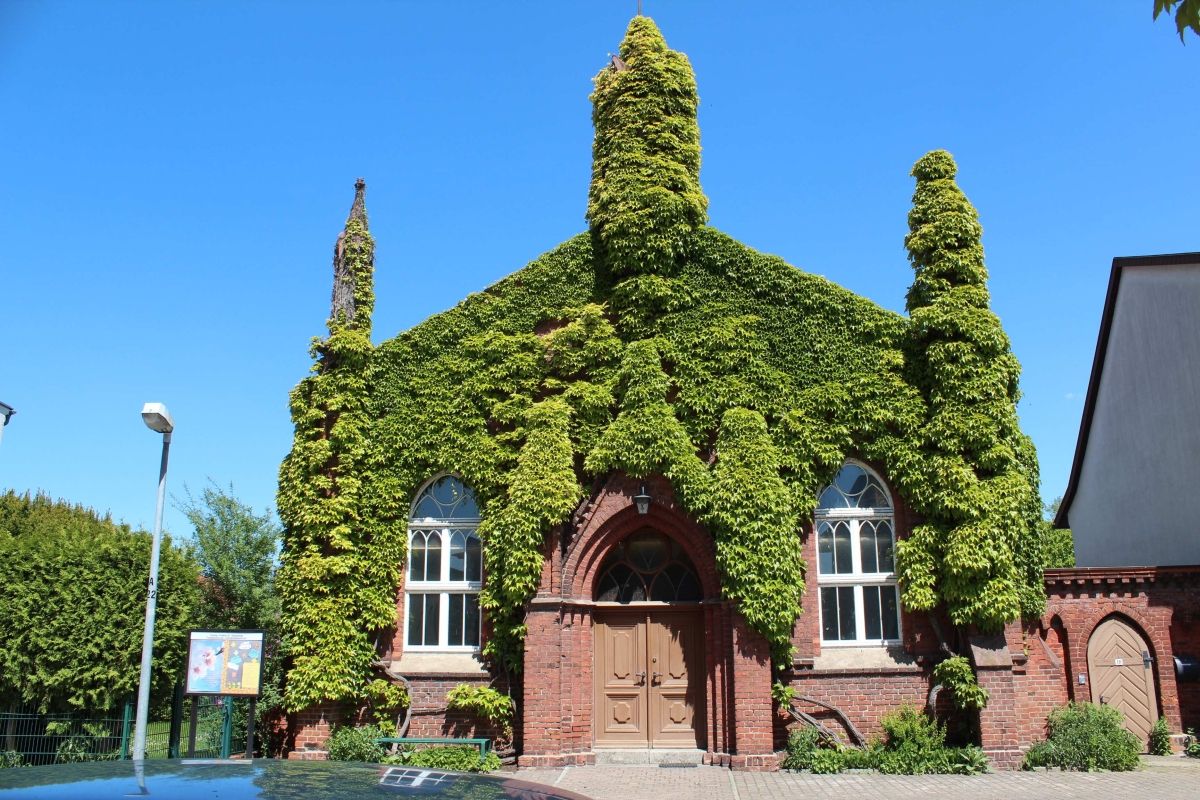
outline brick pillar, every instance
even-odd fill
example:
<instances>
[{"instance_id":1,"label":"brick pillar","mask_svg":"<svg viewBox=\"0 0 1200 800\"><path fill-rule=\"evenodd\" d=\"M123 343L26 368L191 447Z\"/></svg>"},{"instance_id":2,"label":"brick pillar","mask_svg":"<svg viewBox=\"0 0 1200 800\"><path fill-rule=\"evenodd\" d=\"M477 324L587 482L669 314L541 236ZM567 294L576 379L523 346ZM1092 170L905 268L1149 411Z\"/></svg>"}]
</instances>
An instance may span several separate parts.
<instances>
[{"instance_id":1,"label":"brick pillar","mask_svg":"<svg viewBox=\"0 0 1200 800\"><path fill-rule=\"evenodd\" d=\"M733 769L759 771L775 770L779 767L773 748L773 703L771 695L771 666L769 646L763 637L749 628L741 614L735 608L730 615L732 620L732 703L729 712L732 724L732 751L730 765Z\"/></svg>"},{"instance_id":2,"label":"brick pillar","mask_svg":"<svg viewBox=\"0 0 1200 800\"><path fill-rule=\"evenodd\" d=\"M535 600L526 616L527 631L524 652L522 730L522 753L519 758L519 766L557 766L561 761L563 731L561 677L562 668L560 604L556 602L539 602Z\"/></svg>"},{"instance_id":3,"label":"brick pillar","mask_svg":"<svg viewBox=\"0 0 1200 800\"><path fill-rule=\"evenodd\" d=\"M289 726L294 733L294 747L288 752L286 758L294 760L328 760L327 743L333 726L346 716L344 708L336 703L328 702L313 706L292 715Z\"/></svg>"},{"instance_id":4,"label":"brick pillar","mask_svg":"<svg viewBox=\"0 0 1200 800\"><path fill-rule=\"evenodd\" d=\"M1019 745L1020 731L1019 713L1014 676L1011 667L977 668L978 684L990 694L987 705L980 713L981 744L995 769L1017 769L1023 760L1023 753Z\"/></svg>"},{"instance_id":5,"label":"brick pillar","mask_svg":"<svg viewBox=\"0 0 1200 800\"><path fill-rule=\"evenodd\" d=\"M1019 623L1008 623L1002 633L971 637L971 659L974 664L979 685L988 692L989 698L986 706L980 713L981 744L995 769L1017 769L1023 760L1021 745L1021 707L1017 695L1018 688L1014 653L1019 654L1020 670L1024 674L1023 638Z\"/></svg>"}]
</instances>

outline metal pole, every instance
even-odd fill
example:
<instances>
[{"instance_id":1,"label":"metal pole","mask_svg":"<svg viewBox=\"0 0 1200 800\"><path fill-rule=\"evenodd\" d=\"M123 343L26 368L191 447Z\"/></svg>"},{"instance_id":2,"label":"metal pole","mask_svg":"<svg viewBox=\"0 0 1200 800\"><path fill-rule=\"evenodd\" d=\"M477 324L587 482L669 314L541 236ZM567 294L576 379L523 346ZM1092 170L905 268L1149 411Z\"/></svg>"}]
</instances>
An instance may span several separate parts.
<instances>
[{"instance_id":1,"label":"metal pole","mask_svg":"<svg viewBox=\"0 0 1200 800\"><path fill-rule=\"evenodd\" d=\"M147 593L144 631L134 739L133 760L145 759L149 702L150 698L151 668L156 610L157 583L168 458L171 432L163 433L163 440L155 521L152 540L152 545Z\"/></svg>"},{"instance_id":2,"label":"metal pole","mask_svg":"<svg viewBox=\"0 0 1200 800\"><path fill-rule=\"evenodd\" d=\"M180 758L180 744L183 718L184 692L184 683L181 681L176 683L172 707L172 713L168 741L168 758Z\"/></svg>"},{"instance_id":3,"label":"metal pole","mask_svg":"<svg viewBox=\"0 0 1200 800\"><path fill-rule=\"evenodd\" d=\"M251 698L249 705L246 739L246 746L245 759L253 759L255 749L254 744L256 705L256 699Z\"/></svg>"},{"instance_id":4,"label":"metal pole","mask_svg":"<svg viewBox=\"0 0 1200 800\"><path fill-rule=\"evenodd\" d=\"M123 714L120 747L120 758L124 760L130 758L129 745L129 738L132 719L132 702L127 700L123 706Z\"/></svg>"},{"instance_id":5,"label":"metal pole","mask_svg":"<svg viewBox=\"0 0 1200 800\"><path fill-rule=\"evenodd\" d=\"M219 758L226 759L230 758L232 735L233 707L233 698L229 696L224 697L222 724L222 731Z\"/></svg>"}]
</instances>

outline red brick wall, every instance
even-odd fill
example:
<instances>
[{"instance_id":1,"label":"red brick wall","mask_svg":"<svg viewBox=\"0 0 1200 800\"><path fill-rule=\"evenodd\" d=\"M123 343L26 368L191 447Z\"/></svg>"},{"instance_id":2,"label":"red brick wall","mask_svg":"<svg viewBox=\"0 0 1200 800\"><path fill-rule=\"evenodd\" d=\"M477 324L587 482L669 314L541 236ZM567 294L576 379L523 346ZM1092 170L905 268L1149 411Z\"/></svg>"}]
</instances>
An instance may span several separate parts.
<instances>
[{"instance_id":1,"label":"red brick wall","mask_svg":"<svg viewBox=\"0 0 1200 800\"><path fill-rule=\"evenodd\" d=\"M412 714L406 735L414 737L487 737L501 745L506 742L502 731L489 722L471 715L448 710L446 696L451 689L461 684L491 685L490 677L473 674L409 675ZM291 743L287 758L308 760L327 758L327 741L334 727L350 724L364 724L368 721L363 709L352 709L347 704L325 703L292 715L289 720Z\"/></svg>"},{"instance_id":2,"label":"red brick wall","mask_svg":"<svg viewBox=\"0 0 1200 800\"><path fill-rule=\"evenodd\" d=\"M705 593L705 733L708 762L743 769L773 769L778 761L773 751L784 744L788 720L774 712L770 694L772 674L767 643L746 625L734 604L721 600L712 537L687 517L663 478L645 482L654 499L649 515L637 516L631 499L642 483L615 474L581 507L570 523L548 536L541 586L529 608L524 672L520 679L516 742L524 766L583 764L593 761L593 672L592 597L599 564L614 544L643 526L652 526L680 542L695 565ZM1048 610L1042 619L1008 626L1004 634L1008 653L997 666L977 668L980 684L991 693L989 705L979 716L982 743L998 768L1017 766L1023 748L1045 736L1045 715L1070 699L1090 699L1090 687L1077 685L1076 676L1086 670L1087 640L1095 626L1115 612L1124 615L1146 635L1155 656L1160 709L1173 731L1200 726L1200 684L1175 684L1172 656L1178 653L1200 656L1200 572L1200 568L1057 570L1047 572ZM839 707L866 737L880 735L880 719L906 702L923 708L929 695L931 667L942 657L939 637L927 614L901 613L903 652L914 660L911 666L845 669L814 668L821 654L815 536L803 531L803 553L809 565L810 589L792 637L798 657L794 668L782 676L797 692ZM414 714L409 733L414 736L498 736L486 723L446 711L445 693L461 682L488 683L487 675L411 675ZM346 709L330 703L291 717L292 758L321 758L331 727L348 719ZM403 596L399 596L390 656L398 660L403 648ZM896 497L896 535L904 537L916 520ZM798 705L820 719L834 719L828 710ZM948 711L948 697L939 699L939 712ZM951 637L956 633L943 619L942 630Z\"/></svg>"},{"instance_id":3,"label":"red brick wall","mask_svg":"<svg viewBox=\"0 0 1200 800\"><path fill-rule=\"evenodd\" d=\"M883 732L879 724L883 716L907 703L921 709L925 706L930 686L928 670L918 667L884 669L794 670L789 683L798 696L809 697L840 708L849 718L852 724L866 737L878 736ZM842 727L835 714L818 706L798 701L794 705L800 711L810 714L836 729ZM779 724L776 730L776 746L782 748L786 741L786 724ZM791 722L781 718L782 723Z\"/></svg>"},{"instance_id":4,"label":"red brick wall","mask_svg":"<svg viewBox=\"0 0 1200 800\"><path fill-rule=\"evenodd\" d=\"M1064 693L1074 700L1091 700L1090 685L1078 685L1078 674L1087 672L1087 644L1092 631L1109 616L1120 615L1147 639L1154 657L1159 709L1174 733L1200 725L1200 684L1175 683L1173 656L1177 654L1200 655L1200 567L1165 567L1157 568L1118 568L1047 570L1046 577L1048 600L1046 615L1031 629L1051 643L1051 649L1062 660L1062 690L1034 682L1026 712L1043 722L1049 710L1063 701ZM1031 637L1030 660L1052 662ZM1044 682L1052 669L1046 667L1042 673Z\"/></svg>"}]
</instances>

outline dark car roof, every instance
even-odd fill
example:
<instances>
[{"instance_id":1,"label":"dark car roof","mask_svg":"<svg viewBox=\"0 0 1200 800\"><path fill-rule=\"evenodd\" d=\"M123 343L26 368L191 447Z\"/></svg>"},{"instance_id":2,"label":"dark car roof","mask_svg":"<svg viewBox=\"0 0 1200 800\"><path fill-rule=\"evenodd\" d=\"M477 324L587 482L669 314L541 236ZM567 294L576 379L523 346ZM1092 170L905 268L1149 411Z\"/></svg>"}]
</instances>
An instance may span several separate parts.
<instances>
[{"instance_id":1,"label":"dark car roof","mask_svg":"<svg viewBox=\"0 0 1200 800\"><path fill-rule=\"evenodd\" d=\"M587 800L584 796L504 776L482 776L412 767L340 762L290 761L259 759L252 761L173 760L91 762L0 770L0 800L69 799L74 800L120 800L141 795L182 800L365 800L373 798L445 798L463 800Z\"/></svg>"}]
</instances>

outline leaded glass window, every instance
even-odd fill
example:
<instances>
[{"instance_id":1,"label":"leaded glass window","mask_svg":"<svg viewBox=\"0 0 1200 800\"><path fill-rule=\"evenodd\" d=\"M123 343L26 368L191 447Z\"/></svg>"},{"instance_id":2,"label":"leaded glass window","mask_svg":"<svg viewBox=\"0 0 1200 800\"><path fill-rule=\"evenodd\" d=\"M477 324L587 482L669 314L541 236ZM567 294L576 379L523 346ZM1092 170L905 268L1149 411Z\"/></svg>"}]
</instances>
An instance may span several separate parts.
<instances>
[{"instance_id":1,"label":"leaded glass window","mask_svg":"<svg viewBox=\"0 0 1200 800\"><path fill-rule=\"evenodd\" d=\"M863 465L848 461L829 486L820 493L814 524L817 540L818 572L822 641L828 644L871 644L892 643L900 641L899 597L895 567L895 534L894 511L889 492L881 479Z\"/></svg>"},{"instance_id":2,"label":"leaded glass window","mask_svg":"<svg viewBox=\"0 0 1200 800\"><path fill-rule=\"evenodd\" d=\"M596 590L596 601L625 603L649 601L658 602L694 602L702 599L702 589L692 564L678 543L664 535L647 529L636 533L614 546L601 565Z\"/></svg>"},{"instance_id":3,"label":"leaded glass window","mask_svg":"<svg viewBox=\"0 0 1200 800\"><path fill-rule=\"evenodd\" d=\"M409 544L405 591L406 603L406 650L427 650L475 651L480 647L481 617L478 594L482 584L482 548L478 533L479 513L473 492L455 477L447 475L433 480L423 488L414 502L409 524Z\"/></svg>"}]
</instances>

